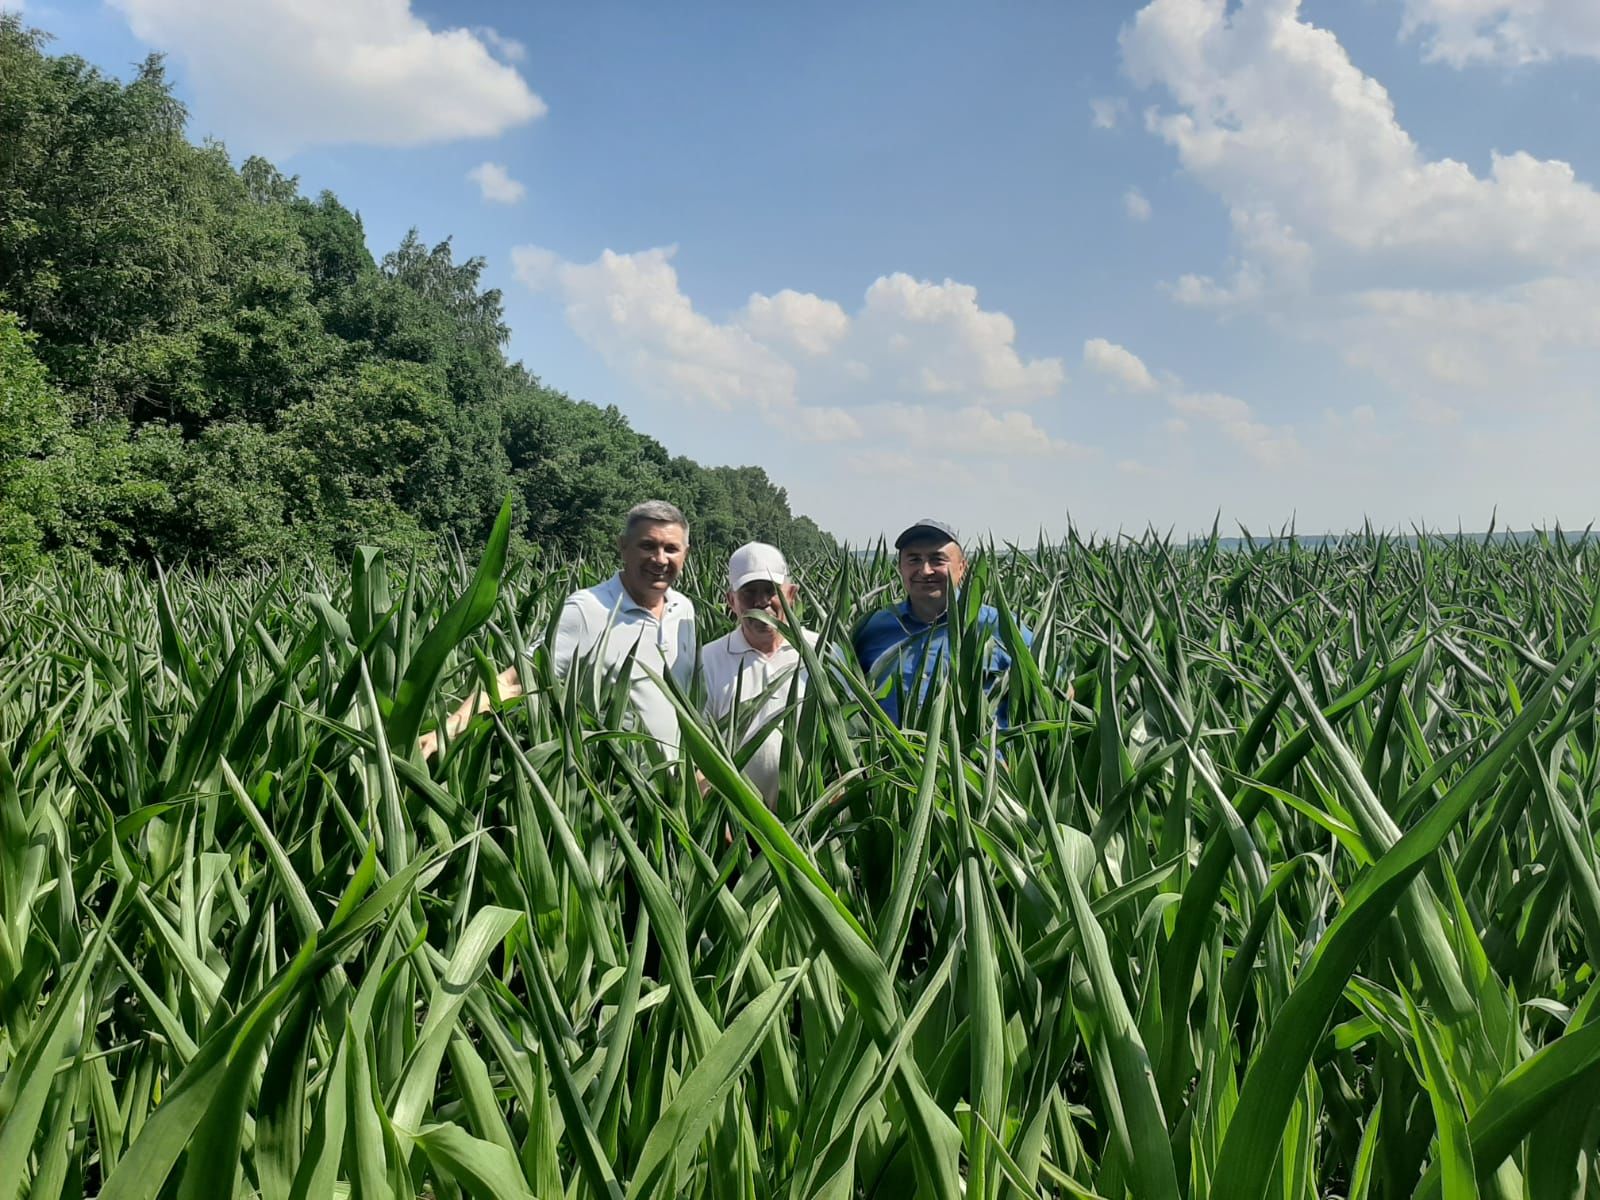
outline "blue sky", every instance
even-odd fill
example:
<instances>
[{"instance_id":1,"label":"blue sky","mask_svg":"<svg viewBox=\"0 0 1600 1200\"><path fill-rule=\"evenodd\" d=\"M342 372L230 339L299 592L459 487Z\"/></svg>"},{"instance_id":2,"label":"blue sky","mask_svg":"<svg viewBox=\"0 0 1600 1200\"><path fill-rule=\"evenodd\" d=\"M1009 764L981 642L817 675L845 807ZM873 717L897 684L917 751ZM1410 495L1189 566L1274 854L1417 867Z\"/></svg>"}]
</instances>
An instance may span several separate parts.
<instances>
[{"instance_id":1,"label":"blue sky","mask_svg":"<svg viewBox=\"0 0 1600 1200\"><path fill-rule=\"evenodd\" d=\"M164 50L195 134L221 137L237 159L258 152L360 211L376 254L412 228L487 260L487 280L504 291L514 357L572 396L619 405L639 428L702 462L759 463L825 528L859 541L928 513L1004 539L1046 532L1209 528L1214 511L1258 531L1294 520L1303 531L1417 524L1586 524L1598 515L1600 373L1600 6L1586 0L1156 0L1149 3L550 5L190 0L26 1L25 15L70 51L120 74L151 49Z\"/></svg>"}]
</instances>

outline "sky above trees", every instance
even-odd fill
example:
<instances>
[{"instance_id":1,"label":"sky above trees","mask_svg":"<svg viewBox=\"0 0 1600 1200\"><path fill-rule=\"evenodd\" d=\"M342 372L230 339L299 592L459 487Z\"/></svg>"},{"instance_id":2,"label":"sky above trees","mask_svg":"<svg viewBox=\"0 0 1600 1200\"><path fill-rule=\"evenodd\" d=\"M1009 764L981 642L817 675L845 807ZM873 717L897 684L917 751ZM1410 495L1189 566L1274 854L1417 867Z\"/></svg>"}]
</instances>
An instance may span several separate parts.
<instances>
[{"instance_id":1,"label":"sky above trees","mask_svg":"<svg viewBox=\"0 0 1600 1200\"><path fill-rule=\"evenodd\" d=\"M26 17L57 34L55 45L113 69L161 49L196 135L217 135L235 158L266 153L313 195L326 186L360 214L373 247L393 247L410 226L486 260L484 282L504 289L510 351L550 385L623 411L637 427L697 461L759 464L823 527L860 540L928 510L1010 539L1066 528L1209 527L1215 510L1258 529L1295 519L1302 530L1427 523L1587 523L1597 512L1589 474L1600 427L1592 386L1600 341L1600 142L1586 116L1600 99L1600 11L1588 0L1163 0L1123 4L699 6L468 3L113 0L108 4L27 0Z\"/></svg>"}]
</instances>

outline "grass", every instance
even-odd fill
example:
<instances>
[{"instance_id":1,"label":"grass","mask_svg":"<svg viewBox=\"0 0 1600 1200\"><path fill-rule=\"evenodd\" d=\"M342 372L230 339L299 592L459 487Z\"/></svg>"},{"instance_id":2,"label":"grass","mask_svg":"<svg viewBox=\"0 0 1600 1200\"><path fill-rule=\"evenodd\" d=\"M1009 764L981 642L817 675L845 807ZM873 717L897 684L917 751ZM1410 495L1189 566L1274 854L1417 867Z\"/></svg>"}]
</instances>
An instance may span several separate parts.
<instances>
[{"instance_id":1,"label":"grass","mask_svg":"<svg viewBox=\"0 0 1600 1200\"><path fill-rule=\"evenodd\" d=\"M663 764L618 724L619 690L552 678L540 645L564 593L610 572L606 562L504 564L503 527L481 560L398 570L366 552L339 578L311 566L240 576L131 576L64 562L37 577L0 578L0 1197L891 1197L1487 1197L1562 1200L1600 1188L1600 909L1595 546L1562 538L1517 543L1366 537L1315 547L1096 541L981 558L956 619L952 676L890 725L855 669L825 657L789 712L777 812L739 776L736 730L685 717L683 764ZM894 576L882 553L806 563L807 622L837 646ZM412 747L464 693L521 661L529 693L481 718L429 764ZM998 605L1014 653L1021 621L1039 635L1005 684L1011 725L997 732L974 620L979 599ZM719 563L694 561L686 579L708 639L721 632Z\"/></svg>"}]
</instances>

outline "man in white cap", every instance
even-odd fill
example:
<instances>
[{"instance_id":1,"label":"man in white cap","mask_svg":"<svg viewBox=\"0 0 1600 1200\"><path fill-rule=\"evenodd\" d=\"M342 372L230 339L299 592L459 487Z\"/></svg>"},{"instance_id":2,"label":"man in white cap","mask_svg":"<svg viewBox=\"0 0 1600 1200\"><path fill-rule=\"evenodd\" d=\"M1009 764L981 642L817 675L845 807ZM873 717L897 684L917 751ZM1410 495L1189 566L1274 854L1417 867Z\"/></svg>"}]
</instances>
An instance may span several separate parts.
<instances>
[{"instance_id":1,"label":"man in white cap","mask_svg":"<svg viewBox=\"0 0 1600 1200\"><path fill-rule=\"evenodd\" d=\"M701 670L706 692L704 714L721 725L734 713L735 729L741 746L761 734L762 728L785 710L793 694L804 695L805 677L801 652L788 641L775 623L780 617L793 622L797 590L782 552L770 545L750 542L734 551L729 560L727 601L739 622L729 634L701 648ZM744 768L746 776L758 787L770 808L776 805L782 744L778 729L768 730ZM814 646L818 635L802 629L805 639Z\"/></svg>"}]
</instances>

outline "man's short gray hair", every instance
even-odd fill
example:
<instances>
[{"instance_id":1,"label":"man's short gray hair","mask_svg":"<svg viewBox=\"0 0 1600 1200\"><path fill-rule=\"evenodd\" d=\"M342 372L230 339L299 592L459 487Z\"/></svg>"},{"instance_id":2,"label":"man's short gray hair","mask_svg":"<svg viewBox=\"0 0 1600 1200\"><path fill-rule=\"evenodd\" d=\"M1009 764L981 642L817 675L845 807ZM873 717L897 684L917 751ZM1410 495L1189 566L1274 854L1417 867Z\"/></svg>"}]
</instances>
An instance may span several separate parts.
<instances>
[{"instance_id":1,"label":"man's short gray hair","mask_svg":"<svg viewBox=\"0 0 1600 1200\"><path fill-rule=\"evenodd\" d=\"M648 500L635 505L627 512L622 535L624 539L631 538L638 524L647 523L675 524L683 528L687 538L689 530L688 523L681 510L676 506L663 500Z\"/></svg>"}]
</instances>

